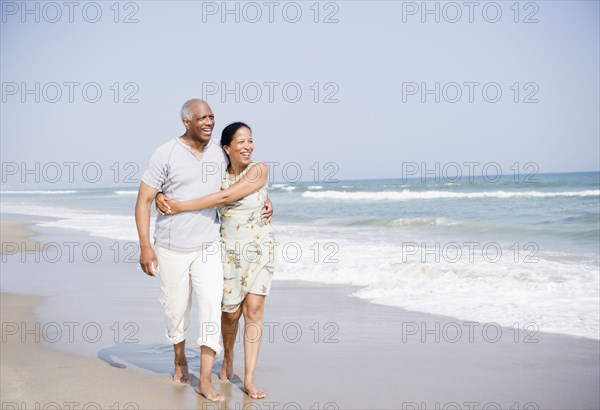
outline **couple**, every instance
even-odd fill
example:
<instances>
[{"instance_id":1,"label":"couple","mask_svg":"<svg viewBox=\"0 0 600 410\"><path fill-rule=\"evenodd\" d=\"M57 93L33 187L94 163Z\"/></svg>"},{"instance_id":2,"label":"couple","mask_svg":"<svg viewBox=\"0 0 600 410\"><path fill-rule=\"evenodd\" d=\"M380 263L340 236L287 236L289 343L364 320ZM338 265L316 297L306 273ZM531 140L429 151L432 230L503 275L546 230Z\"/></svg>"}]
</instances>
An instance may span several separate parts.
<instances>
[{"instance_id":1,"label":"couple","mask_svg":"<svg viewBox=\"0 0 600 410\"><path fill-rule=\"evenodd\" d=\"M224 381L233 377L233 350L240 316L244 314L245 392L252 398L264 398L265 394L254 385L254 375L262 333L265 297L269 293L273 269L275 240L271 223L272 207L267 195L268 170L265 164L252 162L253 141L250 127L242 123L232 123L223 130L220 146L211 139L215 121L211 107L203 100L191 99L182 106L181 117L186 130L184 134L159 147L154 153L140 183L135 212L135 217L140 243L140 266L147 275L154 276L160 268L160 302L164 310L167 337L172 342L175 356L174 381L189 382L185 343L192 301L192 290L196 293L199 310L201 365L198 392L211 401L223 401L225 397L213 387L211 376L215 356L221 352L220 329L223 335L224 356L220 377ZM159 212L156 219L153 250L149 237L151 206L155 198Z\"/></svg>"}]
</instances>

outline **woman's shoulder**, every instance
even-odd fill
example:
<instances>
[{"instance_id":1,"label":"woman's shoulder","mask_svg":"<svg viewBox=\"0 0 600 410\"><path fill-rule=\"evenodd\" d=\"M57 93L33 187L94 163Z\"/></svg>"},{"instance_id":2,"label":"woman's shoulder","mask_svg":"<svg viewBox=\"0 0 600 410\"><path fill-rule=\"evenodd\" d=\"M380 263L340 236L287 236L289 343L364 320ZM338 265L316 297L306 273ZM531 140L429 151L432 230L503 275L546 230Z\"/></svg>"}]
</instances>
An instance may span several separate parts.
<instances>
[{"instance_id":1,"label":"woman's shoulder","mask_svg":"<svg viewBox=\"0 0 600 410\"><path fill-rule=\"evenodd\" d=\"M267 165L261 162L251 162L246 168L236 179L236 181L243 181L252 185L259 184L259 186L266 185L268 182L268 170Z\"/></svg>"},{"instance_id":2,"label":"woman's shoulder","mask_svg":"<svg viewBox=\"0 0 600 410\"><path fill-rule=\"evenodd\" d=\"M251 162L246 169L245 172L249 177L257 177L259 178L264 175L268 176L268 166L263 162Z\"/></svg>"}]
</instances>

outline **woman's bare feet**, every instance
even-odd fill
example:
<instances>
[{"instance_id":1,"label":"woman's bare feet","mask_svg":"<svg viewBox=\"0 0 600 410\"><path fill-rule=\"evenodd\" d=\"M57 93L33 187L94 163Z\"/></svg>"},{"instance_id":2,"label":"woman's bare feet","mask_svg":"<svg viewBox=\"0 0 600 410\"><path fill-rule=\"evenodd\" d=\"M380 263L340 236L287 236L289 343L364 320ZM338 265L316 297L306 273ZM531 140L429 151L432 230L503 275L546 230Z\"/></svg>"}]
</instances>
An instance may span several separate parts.
<instances>
[{"instance_id":1,"label":"woman's bare feet","mask_svg":"<svg viewBox=\"0 0 600 410\"><path fill-rule=\"evenodd\" d=\"M218 392L214 387L211 380L205 380L201 379L197 392L203 396L207 399L214 402L220 402L224 401L224 395Z\"/></svg>"},{"instance_id":2,"label":"woman's bare feet","mask_svg":"<svg viewBox=\"0 0 600 410\"><path fill-rule=\"evenodd\" d=\"M251 380L245 380L244 383L244 392L253 399L262 399L266 397L265 392L257 388Z\"/></svg>"},{"instance_id":3,"label":"woman's bare feet","mask_svg":"<svg viewBox=\"0 0 600 410\"><path fill-rule=\"evenodd\" d=\"M233 376L233 358L234 354L233 351L229 352L225 351L223 361L222 367L220 373L220 380L223 381L228 380L232 380Z\"/></svg>"},{"instance_id":4,"label":"woman's bare feet","mask_svg":"<svg viewBox=\"0 0 600 410\"><path fill-rule=\"evenodd\" d=\"M187 361L184 357L184 359L175 361L175 365L173 379L176 382L187 384L190 382L189 377L188 366Z\"/></svg>"}]
</instances>

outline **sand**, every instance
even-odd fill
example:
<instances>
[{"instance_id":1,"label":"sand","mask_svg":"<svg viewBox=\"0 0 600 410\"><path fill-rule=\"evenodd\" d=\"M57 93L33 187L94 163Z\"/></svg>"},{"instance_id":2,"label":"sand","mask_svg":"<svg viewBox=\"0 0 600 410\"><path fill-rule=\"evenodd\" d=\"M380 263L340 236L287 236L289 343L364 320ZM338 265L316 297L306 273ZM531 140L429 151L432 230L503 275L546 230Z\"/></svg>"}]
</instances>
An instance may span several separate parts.
<instances>
[{"instance_id":1,"label":"sand","mask_svg":"<svg viewBox=\"0 0 600 410\"><path fill-rule=\"evenodd\" d=\"M211 404L194 392L197 380L198 355L191 355L190 360L195 375L190 388L170 381L170 349L159 329L160 319L151 314L144 316L143 289L137 294L127 290L128 300L103 291L78 299L67 298L43 282L31 290L44 298L2 293L1 403L3 409L37 408L94 408L93 402L104 408L147 408L292 409L296 408L329 409L369 408L440 409L526 408L535 409L596 409L600 407L598 387L600 380L598 340L538 332L530 333L483 323L473 323L453 318L406 311L395 307L380 306L348 296L354 289L343 286L328 286L303 282L275 281L266 306L266 326L257 372L257 385L265 389L268 395L265 400L251 400L241 392L243 369L241 343L237 344L234 383L215 381L217 388L226 394L227 401L219 405ZM52 346L23 333L23 329L35 329L35 321L42 328L53 320L61 324L65 316L55 307L76 305L78 313L85 316L107 314L86 309L85 298L105 298L106 304L134 306L126 312L139 316L140 343L85 344L95 355L83 354L74 345L72 354L65 351L65 346ZM77 281L78 276L72 275L70 295L100 286L114 287L113 275L140 274L130 265L110 263L84 264L80 261L61 265L21 263L14 254L2 268L3 291L21 284L15 274L31 282L32 269L42 269L55 279L85 269L91 279L107 271L104 282ZM27 223L12 223L7 231L2 224L3 240L17 242L31 234L24 231ZM218 357L214 371L218 372L222 360ZM143 310L135 310L135 303L143 305ZM55 232L54 240L65 233ZM6 275L12 275L5 287Z\"/></svg>"},{"instance_id":2,"label":"sand","mask_svg":"<svg viewBox=\"0 0 600 410\"><path fill-rule=\"evenodd\" d=\"M102 360L73 355L49 349L40 342L44 337L39 337L44 325L34 316L33 309L45 300L41 297L1 293L0 298L0 320L2 324L2 337L0 353L0 400L2 409L81 409L85 408L138 409L200 408L211 403L194 391L190 386L172 382L169 374L157 375L129 364L114 368ZM39 242L28 239L40 234L27 228L33 222L13 221L2 221L1 226L3 250L10 243L8 250L12 253L12 244L34 250ZM7 274L2 268L2 276ZM37 323L39 330L35 331Z\"/></svg>"},{"instance_id":3,"label":"sand","mask_svg":"<svg viewBox=\"0 0 600 410\"><path fill-rule=\"evenodd\" d=\"M18 252L24 246L28 249L35 249L36 243L39 244L39 242L29 239L37 234L36 233L26 228L33 223L29 221L0 220L0 240L2 244L0 248L0 254Z\"/></svg>"}]
</instances>

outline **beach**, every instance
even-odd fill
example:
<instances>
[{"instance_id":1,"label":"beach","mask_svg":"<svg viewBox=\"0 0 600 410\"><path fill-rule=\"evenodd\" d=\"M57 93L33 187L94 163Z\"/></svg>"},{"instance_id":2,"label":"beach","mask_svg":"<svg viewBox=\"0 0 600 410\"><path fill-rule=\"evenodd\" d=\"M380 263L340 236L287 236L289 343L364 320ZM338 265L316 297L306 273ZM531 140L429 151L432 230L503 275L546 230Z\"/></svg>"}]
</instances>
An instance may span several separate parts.
<instances>
[{"instance_id":1,"label":"beach","mask_svg":"<svg viewBox=\"0 0 600 410\"><path fill-rule=\"evenodd\" d=\"M0 410L174 409L283 410L397 409L408 410L600 410L600 0L538 1L183 1L1 1L0 48L1 106L0 119ZM215 346L220 330L218 302L245 296L245 290L268 295L264 307L259 296L246 299L244 315L264 319L255 374L255 349L249 349L246 373L243 317L236 336L232 380L220 381L221 367L230 376L230 352L216 354L211 376L222 403L212 403L198 393L202 346ZM183 325L190 384L176 384L173 341L180 341ZM140 243L148 250L148 241L161 247L156 276L142 272ZM172 211L157 212L155 191L165 194ZM266 220L258 210L271 202L273 212ZM223 247L213 247L219 226ZM178 343L176 379L182 373ZM200 51L190 44L199 38Z\"/></svg>"},{"instance_id":2,"label":"beach","mask_svg":"<svg viewBox=\"0 0 600 410\"><path fill-rule=\"evenodd\" d=\"M222 357L217 357L213 377L217 389L226 394L226 401L218 405L210 403L194 392L197 382L199 359L196 347L191 341L186 348L192 374L192 387L171 382L172 355L162 328L156 285L131 263L115 263L114 258L74 258L57 260L56 253L43 255L37 261L32 253L23 256L14 252L2 256L2 409L45 408L285 408L340 409L369 408L438 409L449 408L590 409L599 408L599 341L589 338L516 329L379 305L351 296L353 287L296 281L275 281L266 306L265 329L257 371L257 384L268 392L266 400L252 400L241 392L243 369L241 343L237 343L234 383L217 381ZM114 242L55 228L38 228L30 221L10 221L11 215L3 215L2 244L39 241L44 244L72 242L107 251ZM119 286L118 277L129 278Z\"/></svg>"}]
</instances>

